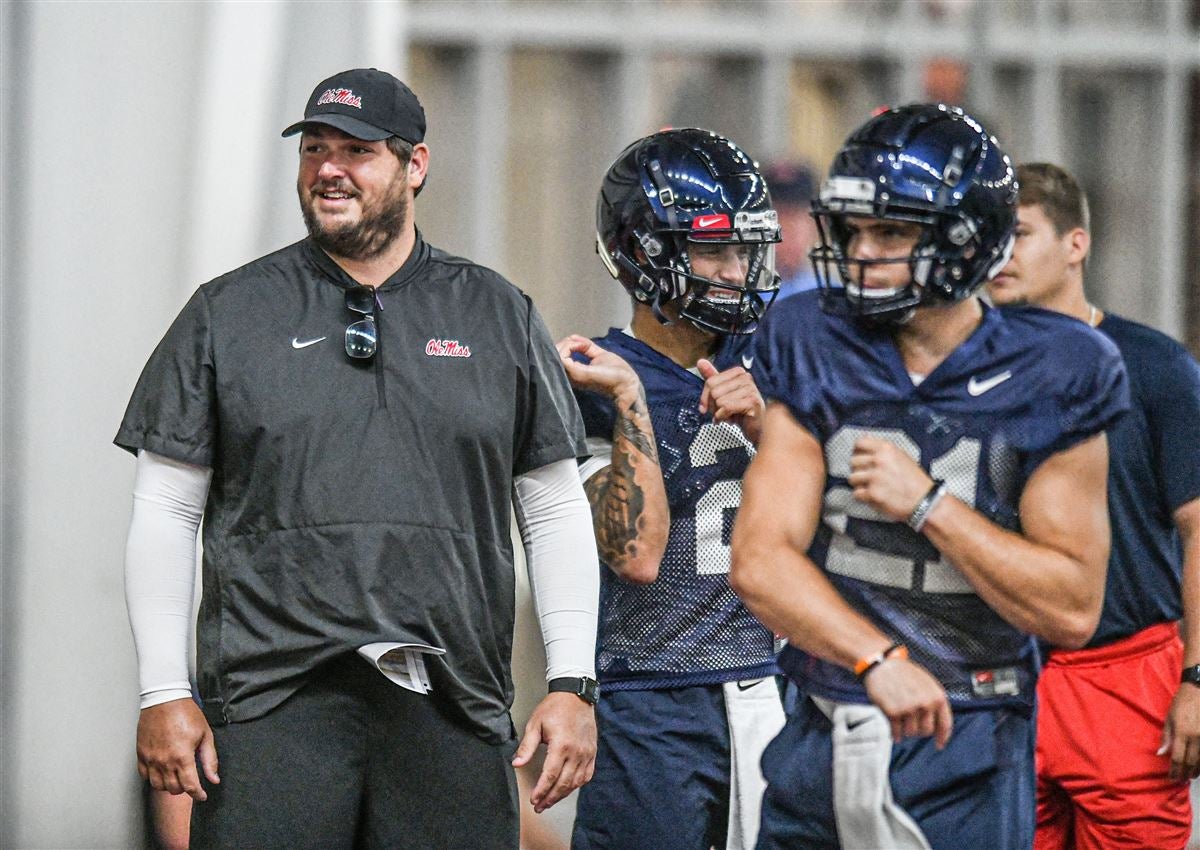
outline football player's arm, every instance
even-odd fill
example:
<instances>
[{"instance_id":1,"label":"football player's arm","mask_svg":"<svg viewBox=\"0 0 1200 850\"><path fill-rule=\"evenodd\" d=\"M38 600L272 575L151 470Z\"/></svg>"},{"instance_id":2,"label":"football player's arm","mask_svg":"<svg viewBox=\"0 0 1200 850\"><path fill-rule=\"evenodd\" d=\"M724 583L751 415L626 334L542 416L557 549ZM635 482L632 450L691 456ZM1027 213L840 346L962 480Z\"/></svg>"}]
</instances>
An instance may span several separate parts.
<instances>
[{"instance_id":1,"label":"football player's arm","mask_svg":"<svg viewBox=\"0 0 1200 850\"><path fill-rule=\"evenodd\" d=\"M935 547L962 572L979 596L1010 624L1063 648L1079 648L1089 640L1099 623L1110 542L1107 502L1107 439L1102 432L1049 457L1030 476L1020 498L1021 533L1008 531L950 494L936 503L921 529ZM933 485L931 477L895 444L867 436L854 445L849 482L856 498L898 521L907 521Z\"/></svg>"},{"instance_id":2,"label":"football player's arm","mask_svg":"<svg viewBox=\"0 0 1200 850\"><path fill-rule=\"evenodd\" d=\"M1181 628L1184 645L1183 664L1185 668L1200 664L1200 497L1183 504L1172 514L1181 539L1183 556L1181 590L1184 615ZM1170 753L1170 777L1185 781L1200 776L1200 686L1189 683L1181 683L1172 702L1164 728L1161 753Z\"/></svg>"},{"instance_id":3,"label":"football player's arm","mask_svg":"<svg viewBox=\"0 0 1200 850\"><path fill-rule=\"evenodd\" d=\"M759 449L743 480L743 494L733 533L730 584L759 620L803 650L852 670L858 661L887 649L892 641L850 606L806 554L819 520L826 474L822 445L779 403L767 407ZM894 656L875 666L863 679L869 698L889 717L896 738L934 735L939 748L951 737L952 716L944 689L925 669L908 660Z\"/></svg>"},{"instance_id":4,"label":"football player's arm","mask_svg":"<svg viewBox=\"0 0 1200 850\"><path fill-rule=\"evenodd\" d=\"M660 561L665 551L669 526L669 511L653 428L643 386L635 371L623 359L582 336L569 336L557 344L563 364L573 387L603 393L612 399L615 412L610 463L587 478L584 486L592 511L597 548L601 561L623 580L641 584L651 583L657 578ZM571 356L577 352L590 361L582 364Z\"/></svg>"}]
</instances>

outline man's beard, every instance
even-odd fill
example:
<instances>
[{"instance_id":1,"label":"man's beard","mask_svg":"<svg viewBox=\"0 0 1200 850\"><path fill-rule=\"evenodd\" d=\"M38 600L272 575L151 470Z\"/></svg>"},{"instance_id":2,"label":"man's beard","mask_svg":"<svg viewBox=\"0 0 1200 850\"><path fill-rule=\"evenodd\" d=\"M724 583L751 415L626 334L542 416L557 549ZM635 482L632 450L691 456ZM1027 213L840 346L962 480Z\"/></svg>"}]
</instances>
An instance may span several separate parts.
<instances>
[{"instance_id":1,"label":"man's beard","mask_svg":"<svg viewBox=\"0 0 1200 850\"><path fill-rule=\"evenodd\" d=\"M374 208L363 206L361 220L334 227L323 226L314 211L315 201L311 189L299 188L302 215L307 229L314 242L328 254L353 260L369 260L384 252L400 234L408 219L408 202L399 179L389 185L387 194Z\"/></svg>"}]
</instances>

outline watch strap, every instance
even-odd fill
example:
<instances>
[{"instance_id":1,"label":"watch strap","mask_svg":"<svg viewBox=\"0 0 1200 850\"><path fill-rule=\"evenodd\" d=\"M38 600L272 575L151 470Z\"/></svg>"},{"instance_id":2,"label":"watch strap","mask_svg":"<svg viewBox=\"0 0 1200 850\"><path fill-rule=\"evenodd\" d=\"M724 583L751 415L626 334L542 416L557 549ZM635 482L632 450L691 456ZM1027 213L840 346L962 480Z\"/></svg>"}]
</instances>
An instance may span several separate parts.
<instances>
[{"instance_id":1,"label":"watch strap","mask_svg":"<svg viewBox=\"0 0 1200 850\"><path fill-rule=\"evenodd\" d=\"M1200 686L1200 665L1193 665L1195 666L1186 667L1182 670L1181 683L1189 683Z\"/></svg>"},{"instance_id":2,"label":"watch strap","mask_svg":"<svg viewBox=\"0 0 1200 850\"><path fill-rule=\"evenodd\" d=\"M599 697L599 685L596 680L588 677L558 677L547 682L548 692L561 692L572 693L591 705L595 705Z\"/></svg>"}]
</instances>

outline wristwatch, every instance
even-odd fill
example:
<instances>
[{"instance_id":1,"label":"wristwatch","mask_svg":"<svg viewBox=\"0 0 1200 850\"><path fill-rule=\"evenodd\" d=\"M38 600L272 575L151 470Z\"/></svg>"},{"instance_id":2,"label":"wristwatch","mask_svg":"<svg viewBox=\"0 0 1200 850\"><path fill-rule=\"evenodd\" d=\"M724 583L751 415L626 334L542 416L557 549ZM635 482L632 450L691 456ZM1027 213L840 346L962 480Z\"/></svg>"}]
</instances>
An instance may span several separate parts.
<instances>
[{"instance_id":1,"label":"wristwatch","mask_svg":"<svg viewBox=\"0 0 1200 850\"><path fill-rule=\"evenodd\" d=\"M553 679L548 682L548 692L563 692L572 693L591 705L596 705L600 692L598 682L594 679L586 677L563 677Z\"/></svg>"},{"instance_id":2,"label":"wristwatch","mask_svg":"<svg viewBox=\"0 0 1200 850\"><path fill-rule=\"evenodd\" d=\"M1194 685L1200 686L1200 664L1182 669L1181 683L1190 683Z\"/></svg>"}]
</instances>

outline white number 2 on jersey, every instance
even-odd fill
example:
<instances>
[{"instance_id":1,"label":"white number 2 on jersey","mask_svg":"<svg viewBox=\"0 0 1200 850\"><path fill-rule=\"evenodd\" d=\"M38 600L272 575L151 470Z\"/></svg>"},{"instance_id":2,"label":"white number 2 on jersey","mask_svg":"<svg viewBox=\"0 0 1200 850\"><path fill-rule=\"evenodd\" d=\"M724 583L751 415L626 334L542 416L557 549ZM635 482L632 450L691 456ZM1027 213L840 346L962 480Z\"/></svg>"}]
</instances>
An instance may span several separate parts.
<instances>
[{"instance_id":1,"label":"white number 2 on jersey","mask_svg":"<svg viewBox=\"0 0 1200 850\"><path fill-rule=\"evenodd\" d=\"M741 504L742 484L740 478L719 480L702 496L697 500L695 512L695 545L697 573L701 575L725 574L730 571L731 559L730 546L723 541L724 518L726 510L735 509ZM693 469L716 464L718 452L742 447L752 459L755 450L738 427L730 423L709 423L700 426L689 448L689 459Z\"/></svg>"}]
</instances>

